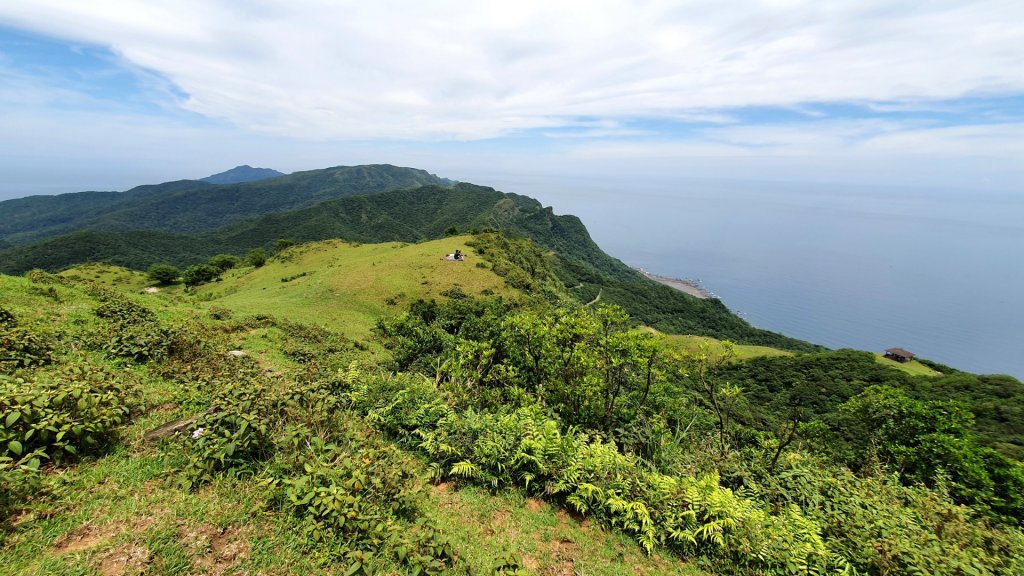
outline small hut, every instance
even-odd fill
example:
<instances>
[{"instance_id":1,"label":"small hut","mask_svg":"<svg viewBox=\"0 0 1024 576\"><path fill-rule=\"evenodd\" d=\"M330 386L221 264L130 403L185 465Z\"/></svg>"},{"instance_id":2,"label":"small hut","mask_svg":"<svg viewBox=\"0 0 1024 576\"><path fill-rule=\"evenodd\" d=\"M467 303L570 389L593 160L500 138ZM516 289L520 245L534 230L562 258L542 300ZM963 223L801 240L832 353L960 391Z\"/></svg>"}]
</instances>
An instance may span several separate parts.
<instances>
[{"instance_id":1,"label":"small hut","mask_svg":"<svg viewBox=\"0 0 1024 576\"><path fill-rule=\"evenodd\" d=\"M901 363L909 362L914 359L914 354L901 348L891 348L886 350L884 355L885 357Z\"/></svg>"}]
</instances>

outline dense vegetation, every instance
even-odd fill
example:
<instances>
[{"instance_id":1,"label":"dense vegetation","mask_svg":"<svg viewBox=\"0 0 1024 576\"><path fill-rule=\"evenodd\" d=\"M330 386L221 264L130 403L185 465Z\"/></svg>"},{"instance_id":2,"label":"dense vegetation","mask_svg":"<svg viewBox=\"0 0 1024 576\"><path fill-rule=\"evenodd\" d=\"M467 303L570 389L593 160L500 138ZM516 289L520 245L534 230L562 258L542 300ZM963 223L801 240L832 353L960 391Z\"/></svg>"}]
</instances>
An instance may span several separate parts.
<instances>
[{"instance_id":1,"label":"dense vegetation","mask_svg":"<svg viewBox=\"0 0 1024 576\"><path fill-rule=\"evenodd\" d=\"M0 202L0 237L14 244L30 243L81 230L118 232L143 230L195 234L205 233L244 219L313 205L326 200L355 195L364 195L431 184L444 184L443 180L422 170L384 165L345 166L301 172L269 179L237 184L216 185L201 181L187 180L138 187L122 193L106 192L86 192L53 196L36 196Z\"/></svg>"},{"instance_id":2,"label":"dense vegetation","mask_svg":"<svg viewBox=\"0 0 1024 576\"><path fill-rule=\"evenodd\" d=\"M794 350L817 350L821 347L753 327L729 311L719 300L699 300L650 280L603 252L592 240L582 223L575 216L559 216L529 197L498 192L490 188L461 183L451 187L425 186L415 189L341 198L307 208L277 213L233 225L198 236L155 230L140 232L80 232L0 252L0 272L19 273L38 267L52 272L79 262L106 261L144 271L153 264L168 264L182 269L201 263L220 252L241 256L253 249L272 251L282 239L299 242L338 238L356 242L417 241L444 237L447 230L499 230L512 237L529 239L557 255L550 265L562 284L582 303L596 298L624 307L635 320L669 333L696 334ZM189 230L198 225L174 227L172 217L160 229ZM251 184L278 186L284 177Z\"/></svg>"},{"instance_id":3,"label":"dense vegetation","mask_svg":"<svg viewBox=\"0 0 1024 576\"><path fill-rule=\"evenodd\" d=\"M447 536L466 520L441 521L431 510L436 495L424 478L538 499L633 537L640 552L675 556L650 571L667 572L678 566L720 574L862 573L871 574L1017 574L1024 570L1024 472L1020 463L986 446L1016 445L1013 423L975 419L995 381L960 373L920 380L873 362L869 355L845 351L732 362L726 355L687 349L635 324L622 308L598 302L583 306L570 295L557 272L558 259L532 242L489 233L476 236L472 250L515 291L485 298L452 284L438 300L416 300L377 323L378 342L368 347L328 328L265 315L237 315L212 292L172 292L143 299L88 281L32 272L27 279L0 278L13 306L0 311L4 457L0 458L0 506L25 519L7 526L14 568L31 565L48 572L72 572L62 556L27 554L44 534L48 515L72 514L63 486L69 475L111 462L153 459L168 478L162 483L153 476L138 485L167 497L214 498L219 485L250 502L225 525L283 523L297 550L318 568L355 573L521 573L531 570L528 558L498 550L481 559ZM132 541L149 551L155 573L189 572L188 558L201 554L170 543L185 534L170 514ZM147 448L134 446L123 430L142 417L153 425L183 417L180 433ZM258 268L231 271L224 294L240 289L248 275L267 275L303 253L295 246ZM1020 382L1004 378L1009 410L1020 396ZM259 357L225 354L232 342L242 341ZM252 559L251 572L266 568Z\"/></svg>"}]
</instances>

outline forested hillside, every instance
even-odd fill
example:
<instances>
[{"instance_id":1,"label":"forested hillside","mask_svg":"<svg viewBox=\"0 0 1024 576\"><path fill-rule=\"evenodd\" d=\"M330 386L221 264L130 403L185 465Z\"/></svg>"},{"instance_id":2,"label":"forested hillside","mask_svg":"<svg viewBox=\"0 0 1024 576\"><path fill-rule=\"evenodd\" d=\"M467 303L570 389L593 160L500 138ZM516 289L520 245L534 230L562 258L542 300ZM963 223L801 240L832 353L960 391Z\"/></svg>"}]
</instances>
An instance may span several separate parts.
<instances>
[{"instance_id":1,"label":"forested hillside","mask_svg":"<svg viewBox=\"0 0 1024 576\"><path fill-rule=\"evenodd\" d=\"M221 252L241 256L253 249L273 250L277 241L303 242L335 238L361 242L416 241L439 238L452 229L464 231L491 229L530 239L555 254L555 270L562 283L580 301L598 300L623 306L636 320L670 333L695 334L797 350L814 350L820 347L768 331L756 329L729 311L719 300L699 300L650 280L605 253L594 243L582 222L572 215L559 216L532 198L465 183L449 186L430 186L329 200L310 207L268 215L195 236L151 230L143 232L80 232L0 252L0 272L19 273L35 268L56 271L79 262L104 261L142 270L157 262L182 267L200 263Z\"/></svg>"},{"instance_id":2,"label":"forested hillside","mask_svg":"<svg viewBox=\"0 0 1024 576\"><path fill-rule=\"evenodd\" d=\"M37 196L0 202L0 237L11 243L24 244L80 230L105 231L160 231L182 233L205 233L247 218L308 206L330 199L355 195L363 195L430 184L444 184L441 179L422 170L384 165L345 166L294 173L286 176L238 184L216 185L201 181L187 180L151 186L141 186L122 193L90 192L52 196Z\"/></svg>"}]
</instances>

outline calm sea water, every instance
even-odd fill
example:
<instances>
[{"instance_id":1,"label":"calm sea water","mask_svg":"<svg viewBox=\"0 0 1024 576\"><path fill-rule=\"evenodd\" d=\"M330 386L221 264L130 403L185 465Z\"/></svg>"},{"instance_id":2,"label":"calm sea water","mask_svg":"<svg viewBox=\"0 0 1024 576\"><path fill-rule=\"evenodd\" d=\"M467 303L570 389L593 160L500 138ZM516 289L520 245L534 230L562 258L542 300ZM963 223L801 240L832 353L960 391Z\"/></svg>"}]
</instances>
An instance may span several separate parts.
<instances>
[{"instance_id":1,"label":"calm sea water","mask_svg":"<svg viewBox=\"0 0 1024 576\"><path fill-rule=\"evenodd\" d=\"M508 189L535 196L558 212L580 215L600 247L628 264L664 275L695 279L754 325L834 348L847 347L875 351L897 346L953 367L980 373L1005 373L1024 379L1024 194L921 190L703 184L618 184L595 182L549 187L533 182L510 183Z\"/></svg>"}]
</instances>

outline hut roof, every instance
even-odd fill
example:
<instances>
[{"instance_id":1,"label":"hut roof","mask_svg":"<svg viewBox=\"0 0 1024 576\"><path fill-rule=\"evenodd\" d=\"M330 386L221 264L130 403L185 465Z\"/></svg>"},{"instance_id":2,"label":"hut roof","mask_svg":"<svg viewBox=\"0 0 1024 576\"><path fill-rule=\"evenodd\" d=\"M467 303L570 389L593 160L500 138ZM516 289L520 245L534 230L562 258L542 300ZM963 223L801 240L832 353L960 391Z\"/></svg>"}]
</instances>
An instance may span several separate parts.
<instances>
[{"instance_id":1,"label":"hut roof","mask_svg":"<svg viewBox=\"0 0 1024 576\"><path fill-rule=\"evenodd\" d=\"M909 358L913 358L914 354L901 348L890 348L886 350L887 354Z\"/></svg>"}]
</instances>

